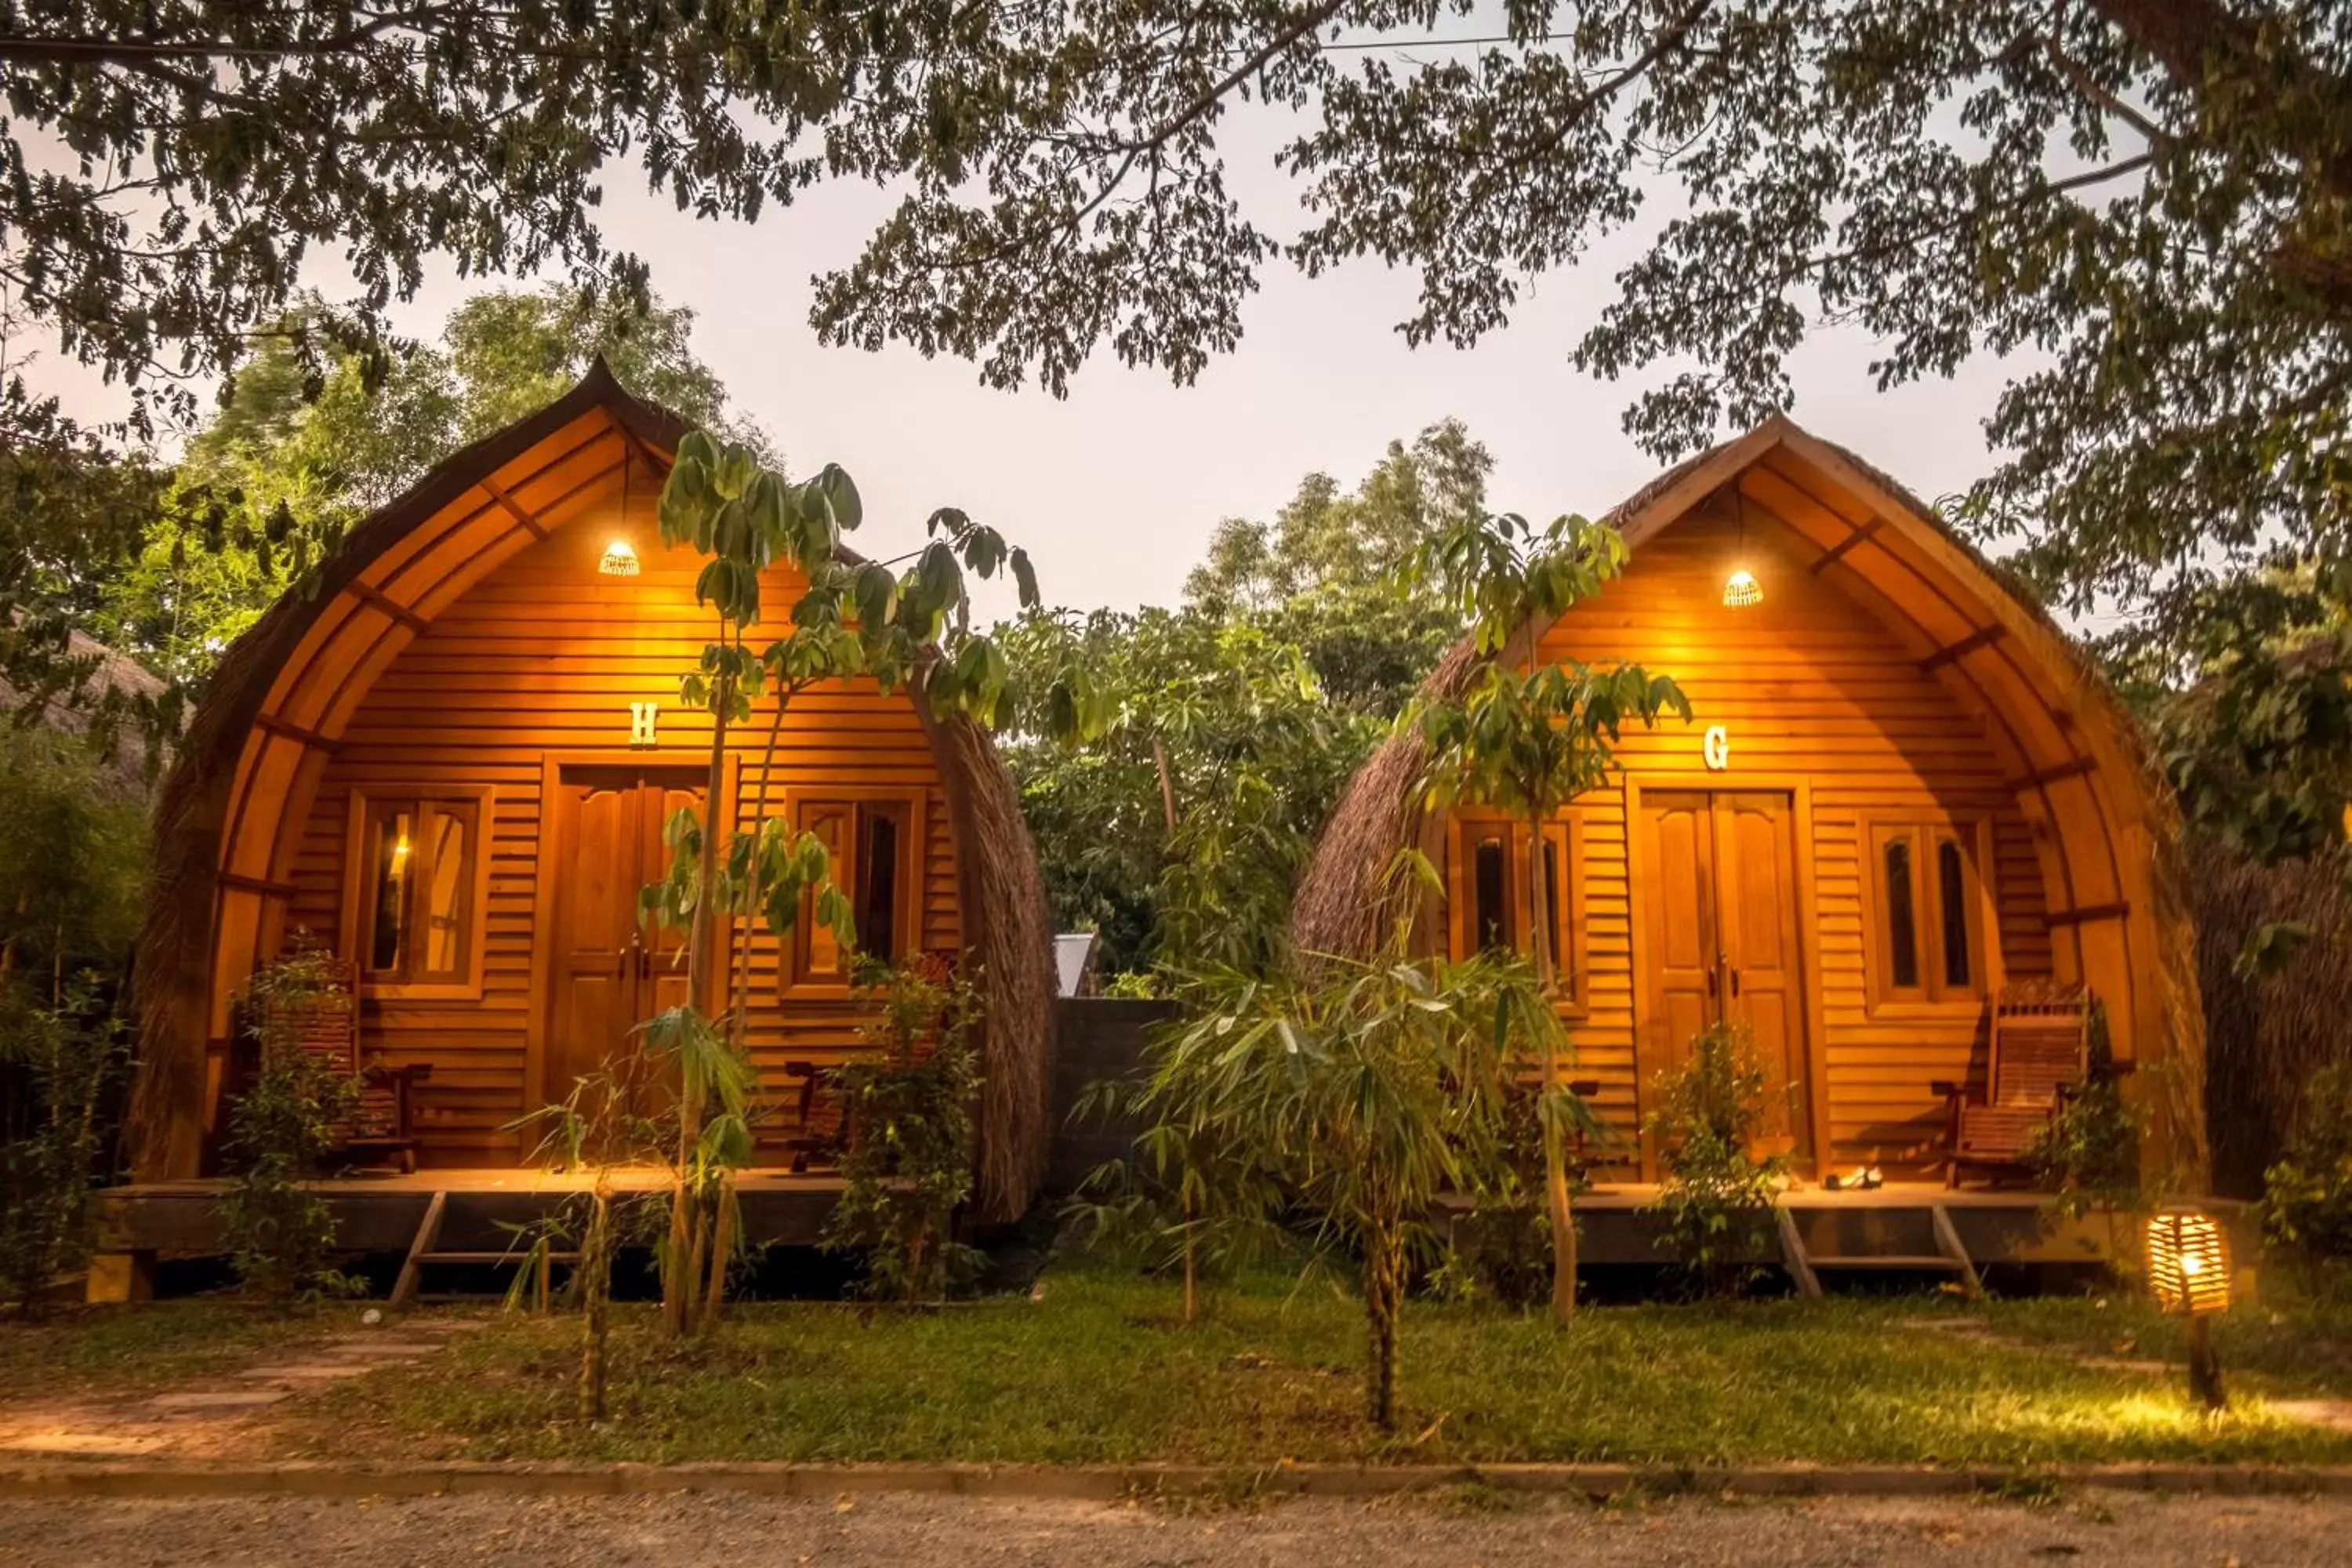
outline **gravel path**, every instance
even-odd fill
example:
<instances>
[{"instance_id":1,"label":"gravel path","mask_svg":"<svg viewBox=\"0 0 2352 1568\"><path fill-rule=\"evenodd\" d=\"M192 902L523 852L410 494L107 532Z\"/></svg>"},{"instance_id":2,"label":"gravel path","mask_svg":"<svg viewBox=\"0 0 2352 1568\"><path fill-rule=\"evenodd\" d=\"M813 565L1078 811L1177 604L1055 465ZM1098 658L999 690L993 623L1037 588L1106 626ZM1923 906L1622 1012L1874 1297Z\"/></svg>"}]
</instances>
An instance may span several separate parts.
<instances>
[{"instance_id":1,"label":"gravel path","mask_svg":"<svg viewBox=\"0 0 2352 1568\"><path fill-rule=\"evenodd\" d=\"M2102 1493L2041 1509L1973 1502L1846 1500L1738 1505L1682 1501L1601 1509L1548 1499L1482 1512L1428 1500L1369 1503L1296 1500L1252 1511L1174 1512L1155 1507L887 1496L837 1502L683 1494L640 1499L513 1499L477 1496L368 1502L301 1500L0 1502L0 1564L365 1564L370 1568L471 1563L667 1568L709 1564L842 1568L990 1568L995 1564L1076 1563L1091 1568L1316 1568L1319 1565L1409 1563L1417 1568L1606 1568L1610 1565L1899 1564L1903 1568L1982 1568L2065 1562L2238 1568L2344 1563L2352 1554L2352 1500L2168 1499Z\"/></svg>"}]
</instances>

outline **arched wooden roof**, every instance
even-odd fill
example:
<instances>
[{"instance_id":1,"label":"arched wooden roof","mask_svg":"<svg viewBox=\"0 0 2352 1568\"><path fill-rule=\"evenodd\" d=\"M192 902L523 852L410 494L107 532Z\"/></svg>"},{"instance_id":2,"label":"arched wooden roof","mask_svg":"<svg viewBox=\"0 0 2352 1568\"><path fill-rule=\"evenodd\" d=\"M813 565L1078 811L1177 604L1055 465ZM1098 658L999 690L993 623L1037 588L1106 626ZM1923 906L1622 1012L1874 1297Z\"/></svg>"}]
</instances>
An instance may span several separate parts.
<instances>
[{"instance_id":1,"label":"arched wooden roof","mask_svg":"<svg viewBox=\"0 0 2352 1568\"><path fill-rule=\"evenodd\" d=\"M575 388L541 411L457 452L354 531L322 564L310 592L283 597L228 651L192 725L157 807L156 888L141 949L142 1057L131 1116L142 1176L193 1174L197 1157L206 1040L225 1033L231 993L260 959L275 952L301 835L284 826L303 820L331 753L377 678L455 601L507 560L605 500L627 474L656 487L688 423L626 393L599 359ZM957 821L968 935L981 950L997 1035L1029 1053L1051 1051L1049 921L1034 855L1012 788L986 737L960 720L940 724L919 701ZM998 1125L1024 1127L995 1157L1018 1152L1019 1172L982 1170L1006 1204L1043 1169L1045 1106L997 1106Z\"/></svg>"},{"instance_id":2,"label":"arched wooden roof","mask_svg":"<svg viewBox=\"0 0 2352 1568\"><path fill-rule=\"evenodd\" d=\"M2175 1159L2202 1169L2201 1062L2203 1024L2194 973L2192 933L2176 867L2179 813L2134 721L2068 637L1990 563L1949 531L1931 508L1861 458L1776 416L1752 431L1673 468L1607 516L1634 552L1718 492L1734 489L1749 517L1776 521L1814 552L1807 566L1871 609L1927 672L1981 716L2022 812L2035 826L2054 952L2062 971L2090 984L2105 999L2118 1058L2171 1064L2155 1095L2164 1142ZM1348 951L1362 944L1366 845L1400 843L1409 830L1399 789L1418 769L1416 739L1399 737L1349 788L1301 888L1294 935L1303 951ZM1459 683L1471 668L1457 649L1433 680Z\"/></svg>"}]
</instances>

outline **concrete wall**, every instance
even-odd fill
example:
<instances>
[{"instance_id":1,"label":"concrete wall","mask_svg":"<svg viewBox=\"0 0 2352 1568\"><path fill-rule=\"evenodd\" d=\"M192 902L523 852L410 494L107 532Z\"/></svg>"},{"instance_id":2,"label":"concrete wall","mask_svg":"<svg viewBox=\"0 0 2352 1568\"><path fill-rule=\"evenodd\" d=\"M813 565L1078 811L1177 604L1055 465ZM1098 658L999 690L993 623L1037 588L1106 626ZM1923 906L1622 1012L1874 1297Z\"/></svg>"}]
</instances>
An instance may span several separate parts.
<instances>
[{"instance_id":1,"label":"concrete wall","mask_svg":"<svg viewBox=\"0 0 2352 1568\"><path fill-rule=\"evenodd\" d=\"M1087 1086L1100 1079L1131 1079L1141 1071L1146 1032L1150 1026L1175 1016L1176 1005L1168 1002L1105 998L1064 998L1058 1003L1060 1037L1055 1095L1055 1134L1046 1184L1046 1193L1059 1196L1072 1192L1087 1173L1107 1161L1123 1158L1130 1152L1136 1128L1094 1116L1074 1123L1071 1112Z\"/></svg>"}]
</instances>

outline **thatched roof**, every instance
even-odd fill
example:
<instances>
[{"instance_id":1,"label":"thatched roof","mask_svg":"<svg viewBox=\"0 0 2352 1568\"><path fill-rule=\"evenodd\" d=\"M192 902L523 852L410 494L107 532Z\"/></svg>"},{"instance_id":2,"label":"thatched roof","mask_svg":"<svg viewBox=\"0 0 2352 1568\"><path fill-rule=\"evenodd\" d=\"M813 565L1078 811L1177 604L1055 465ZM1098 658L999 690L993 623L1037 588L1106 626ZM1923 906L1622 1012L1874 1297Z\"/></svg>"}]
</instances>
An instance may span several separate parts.
<instances>
[{"instance_id":1,"label":"thatched roof","mask_svg":"<svg viewBox=\"0 0 2352 1568\"><path fill-rule=\"evenodd\" d=\"M114 720L140 704L152 702L165 691L165 683L132 658L79 630L68 629L59 668L66 688L44 698L37 721L40 725L66 735L88 736L101 715ZM116 725L107 760L114 781L127 796L142 796L147 792L147 741L135 723ZM21 722L17 710L31 699L5 679L0 679L0 711Z\"/></svg>"},{"instance_id":2,"label":"thatched roof","mask_svg":"<svg viewBox=\"0 0 2352 1568\"><path fill-rule=\"evenodd\" d=\"M202 1106L218 897L223 886L227 800L276 681L332 606L385 600L362 574L471 492L499 493L493 479L503 468L589 415L603 415L637 458L664 469L689 423L626 392L599 359L576 386L545 408L449 456L404 494L353 528L305 587L280 599L228 650L191 723L155 805L155 888L140 949L140 1059L130 1121L139 1173L152 1177L193 1173L192 1110ZM938 721L910 695L924 718L956 827L965 934L978 960L987 1011L980 1199L993 1216L1016 1215L1036 1188L1048 1150L1054 1037L1050 910L1016 791L987 733L961 716ZM384 609L421 631L430 615L413 605Z\"/></svg>"},{"instance_id":3,"label":"thatched roof","mask_svg":"<svg viewBox=\"0 0 2352 1568\"><path fill-rule=\"evenodd\" d=\"M2164 1137L2180 1163L2201 1168L2204 1160L2201 1105L2203 1025L2179 849L2179 816L2144 735L2082 649L2009 573L1954 532L1934 507L1861 458L1776 416L1754 430L1673 466L1605 515L1633 550L1755 468L1776 463L1826 478L1871 515L1868 526L1839 519L1852 536L1840 542L1843 562L1882 598L1905 577L1940 626L1929 639L1955 652L2000 640L1991 678L1950 658L1950 677L1977 686L2032 776L2024 783L2051 810L2108 823L2107 835L2146 841L2137 860L2120 843L2103 844L2085 878L2131 880L2136 897L2118 893L2145 952L2133 963L2147 995L2137 1026L2141 1051L2171 1050L2189 1070L2162 1076ZM1302 954L1369 952L1398 912L1383 884L1397 850L1422 840L1427 827L1418 801L1426 754L1416 732L1391 735L1345 790L1297 890L1291 926L1294 950ZM1441 660L1423 689L1440 698L1461 691L1479 666L1466 640ZM2032 730L2000 712L2002 703L2035 705ZM1546 628L1523 628L1515 658Z\"/></svg>"}]
</instances>

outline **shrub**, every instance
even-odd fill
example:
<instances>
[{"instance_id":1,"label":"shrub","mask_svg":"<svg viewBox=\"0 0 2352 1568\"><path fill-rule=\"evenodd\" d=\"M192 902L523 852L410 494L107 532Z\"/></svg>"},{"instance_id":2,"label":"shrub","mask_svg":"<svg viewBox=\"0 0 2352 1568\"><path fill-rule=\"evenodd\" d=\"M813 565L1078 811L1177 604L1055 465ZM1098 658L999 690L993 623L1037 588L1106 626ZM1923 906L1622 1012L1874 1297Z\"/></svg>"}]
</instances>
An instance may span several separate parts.
<instances>
[{"instance_id":1,"label":"shrub","mask_svg":"<svg viewBox=\"0 0 2352 1568\"><path fill-rule=\"evenodd\" d=\"M351 1282L330 1267L335 1230L331 1207L310 1186L335 1143L337 1128L357 1103L358 1079L303 1047L299 1016L343 994L332 983L326 954L307 950L267 966L254 975L245 1010L247 1030L257 1047L256 1077L232 1106L226 1151L237 1169L222 1202L222 1218L233 1266L247 1289L281 1305L321 1294L346 1293Z\"/></svg>"},{"instance_id":2,"label":"shrub","mask_svg":"<svg viewBox=\"0 0 2352 1568\"><path fill-rule=\"evenodd\" d=\"M2352 1287L2352 1063L2340 1063L2322 1070L2306 1089L2298 1126L2282 1158L2268 1168L2261 1209L2265 1240L2302 1267L2313 1282L2332 1293Z\"/></svg>"},{"instance_id":3,"label":"shrub","mask_svg":"<svg viewBox=\"0 0 2352 1568\"><path fill-rule=\"evenodd\" d=\"M1392 1429L1397 1416L1401 1314L1412 1254L1427 1251L1426 1217L1443 1194L1487 1192L1497 1179L1503 1092L1527 1063L1530 1015L1549 1003L1528 984L1523 964L1483 957L1458 963L1400 957L1393 950L1376 963L1325 958L1312 974L1263 982L1234 978L1223 989L1196 992L1192 1014L1156 1043L1151 1080L1140 1101L1147 1113L1184 1137L1202 1128L1265 1162L1326 1248L1360 1268L1365 1312L1367 1412L1375 1426Z\"/></svg>"},{"instance_id":4,"label":"shrub","mask_svg":"<svg viewBox=\"0 0 2352 1568\"><path fill-rule=\"evenodd\" d=\"M0 1289L29 1309L60 1269L75 1267L86 1247L87 1195L110 1140L127 1046L106 995L123 971L141 910L146 838L145 814L121 771L79 739L40 726L0 723Z\"/></svg>"},{"instance_id":5,"label":"shrub","mask_svg":"<svg viewBox=\"0 0 2352 1568\"><path fill-rule=\"evenodd\" d=\"M633 1051L608 1060L599 1071L576 1079L567 1099L544 1106L509 1125L509 1131L539 1131L534 1158L551 1175L589 1174L590 1184L541 1221L515 1227L517 1242L525 1244L506 1305L511 1310L530 1296L556 1251L570 1250L575 1258L566 1292L582 1315L577 1415L583 1421L601 1421L607 1415L609 1313L614 1261L623 1245L659 1245L667 1230L668 1200L662 1188L625 1192L614 1179L617 1168L659 1163L670 1143L671 1129L639 1108L653 1096L651 1057Z\"/></svg>"},{"instance_id":6,"label":"shrub","mask_svg":"<svg viewBox=\"0 0 2352 1568\"><path fill-rule=\"evenodd\" d=\"M1154 1272L1173 1272L1182 1279L1182 1322L1196 1321L1202 1278L1233 1274L1277 1254L1288 1240L1279 1219L1285 1197L1278 1164L1221 1123L1174 1117L1145 1084L1108 1080L1090 1085L1074 1110L1074 1118L1132 1119L1144 1124L1126 1158L1107 1162L1087 1173L1062 1214L1065 1237L1081 1250L1113 1257ZM1181 1023L1169 1023L1154 1030L1163 1038L1181 1035Z\"/></svg>"},{"instance_id":7,"label":"shrub","mask_svg":"<svg viewBox=\"0 0 2352 1568\"><path fill-rule=\"evenodd\" d=\"M1542 1092L1537 1085L1512 1084L1502 1103L1497 1167L1492 1187L1465 1194L1469 1205L1454 1226L1444 1258L1430 1281L1435 1293L1458 1301L1489 1300L1513 1307L1532 1307L1545 1302L1553 1286L1549 1217L1543 1195L1546 1175L1541 1118ZM1564 1095L1563 1104L1589 1140L1605 1131L1581 1100ZM1591 1184L1581 1162L1571 1163L1569 1173L1572 1193L1583 1193Z\"/></svg>"},{"instance_id":8,"label":"shrub","mask_svg":"<svg viewBox=\"0 0 2352 1568\"><path fill-rule=\"evenodd\" d=\"M1687 1062L1657 1077L1656 1108L1644 1120L1644 1129L1655 1142L1663 1179L1655 1207L1668 1222L1658 1245L1674 1252L1680 1266L1707 1295L1731 1294L1755 1271L1745 1261L1764 1249L1769 1238L1769 1210L1787 1162L1780 1154L1756 1159L1749 1150L1767 1131L1767 1077L1744 1030L1719 1023L1695 1037Z\"/></svg>"},{"instance_id":9,"label":"shrub","mask_svg":"<svg viewBox=\"0 0 2352 1568\"><path fill-rule=\"evenodd\" d=\"M88 1200L103 1142L100 1113L129 1058L127 1030L100 992L96 977L86 973L64 987L61 1005L47 1008L13 1005L0 1029L0 1064L12 1077L5 1145L0 1148L0 1290L26 1315L38 1311L46 1287L59 1273L81 1263L88 1252Z\"/></svg>"},{"instance_id":10,"label":"shrub","mask_svg":"<svg viewBox=\"0 0 2352 1568\"><path fill-rule=\"evenodd\" d=\"M2026 1162L2052 1195L2050 1208L2073 1219L2095 1211L2113 1216L2140 1209L2146 1201L2140 1160L2145 1119L2126 1102L2114 1065L2105 1007L2094 1002L2088 1023L2088 1071L2083 1088L2063 1100L2048 1124L2025 1152Z\"/></svg>"},{"instance_id":11,"label":"shrub","mask_svg":"<svg viewBox=\"0 0 2352 1568\"><path fill-rule=\"evenodd\" d=\"M934 959L868 970L861 978L880 1002L880 1016L860 1033L872 1054L842 1067L834 1077L847 1134L842 1166L845 1188L824 1229L824 1247L861 1255L864 1291L872 1298L909 1301L938 1299L975 1274L980 1254L951 1238L952 1217L971 1190L973 1149L972 1109L982 1083L974 1034L982 1013L977 991Z\"/></svg>"},{"instance_id":12,"label":"shrub","mask_svg":"<svg viewBox=\"0 0 2352 1568\"><path fill-rule=\"evenodd\" d=\"M2063 1102L2027 1152L2028 1162L2053 1194L2051 1207L2074 1218L2095 1211L2127 1213L2141 1206L2143 1195L2139 1159L2142 1132L2141 1117L2126 1103L2113 1073L2094 1073L2081 1089Z\"/></svg>"}]
</instances>

